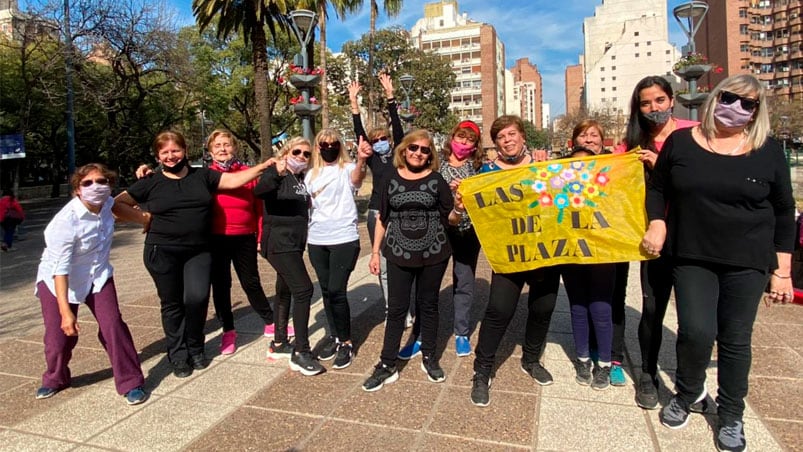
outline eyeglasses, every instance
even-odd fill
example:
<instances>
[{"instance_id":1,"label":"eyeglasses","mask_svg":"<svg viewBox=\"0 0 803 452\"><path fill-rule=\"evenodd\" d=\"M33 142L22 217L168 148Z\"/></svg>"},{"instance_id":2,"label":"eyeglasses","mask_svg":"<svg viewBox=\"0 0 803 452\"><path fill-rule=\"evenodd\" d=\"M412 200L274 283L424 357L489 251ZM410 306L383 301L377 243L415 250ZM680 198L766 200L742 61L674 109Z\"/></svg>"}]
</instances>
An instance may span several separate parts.
<instances>
[{"instance_id":1,"label":"eyeglasses","mask_svg":"<svg viewBox=\"0 0 803 452\"><path fill-rule=\"evenodd\" d=\"M309 151L303 151L300 149L295 149L291 151L291 153L294 157L295 156L301 155L303 152L303 156L308 159L311 157L311 152Z\"/></svg>"},{"instance_id":2,"label":"eyeglasses","mask_svg":"<svg viewBox=\"0 0 803 452\"><path fill-rule=\"evenodd\" d=\"M388 137L386 136L380 136L382 137L378 137L369 141L371 145L373 145L381 141L388 141Z\"/></svg>"},{"instance_id":3,"label":"eyeglasses","mask_svg":"<svg viewBox=\"0 0 803 452\"><path fill-rule=\"evenodd\" d=\"M733 104L735 101L739 100L743 109L748 111L752 111L756 109L759 105L759 101L755 99L744 97L731 92L725 91L720 92L719 103L728 105Z\"/></svg>"},{"instance_id":4,"label":"eyeglasses","mask_svg":"<svg viewBox=\"0 0 803 452\"><path fill-rule=\"evenodd\" d=\"M329 150L327 149L339 150L341 146L340 142L338 141L337 141L329 143L330 142L319 142L318 145L321 150Z\"/></svg>"},{"instance_id":5,"label":"eyeglasses","mask_svg":"<svg viewBox=\"0 0 803 452\"><path fill-rule=\"evenodd\" d=\"M407 150L412 153L419 151L424 155L428 155L431 154L431 148L426 146L422 146L413 143L413 144L408 145Z\"/></svg>"},{"instance_id":6,"label":"eyeglasses","mask_svg":"<svg viewBox=\"0 0 803 452\"><path fill-rule=\"evenodd\" d=\"M80 182L80 186L85 187L89 187L94 184L104 185L108 185L110 181L106 178L98 178L93 180L91 179L84 180Z\"/></svg>"}]
</instances>

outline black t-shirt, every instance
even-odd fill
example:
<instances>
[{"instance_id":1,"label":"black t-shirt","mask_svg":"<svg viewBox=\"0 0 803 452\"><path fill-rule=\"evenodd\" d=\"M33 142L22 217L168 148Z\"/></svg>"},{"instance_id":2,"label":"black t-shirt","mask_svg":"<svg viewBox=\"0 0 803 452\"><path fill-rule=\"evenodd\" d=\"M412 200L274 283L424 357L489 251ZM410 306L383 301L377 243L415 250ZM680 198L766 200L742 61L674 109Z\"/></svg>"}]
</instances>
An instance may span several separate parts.
<instances>
[{"instance_id":1,"label":"black t-shirt","mask_svg":"<svg viewBox=\"0 0 803 452\"><path fill-rule=\"evenodd\" d=\"M274 166L270 166L262 175L254 189L254 194L264 200L263 233L261 240L261 255L303 251L306 245L308 228L309 212L309 197L307 189L304 183L304 173L296 175L289 172L284 176L280 176Z\"/></svg>"},{"instance_id":2,"label":"black t-shirt","mask_svg":"<svg viewBox=\"0 0 803 452\"><path fill-rule=\"evenodd\" d=\"M378 210L380 204L382 191L389 175L395 172L395 168L393 165L394 146L400 143L404 137L404 133L400 118L398 114L397 105L395 100L387 103L389 117L390 117L393 140L390 151L384 155L372 154L367 160L367 165L370 169L372 174L372 190L368 206L369 209ZM361 135L366 142L368 138L361 121L360 114L352 114L353 120L355 135L358 139Z\"/></svg>"},{"instance_id":3,"label":"black t-shirt","mask_svg":"<svg viewBox=\"0 0 803 452\"><path fill-rule=\"evenodd\" d=\"M671 134L660 153L648 185L647 200L647 212L650 220L667 218L667 238L664 250L671 256L757 269L764 271L777 266L775 252L792 252L794 239L794 207L789 169L783 151L776 141L768 139L763 146L745 155L731 156L712 153L698 145L692 137L691 129L681 129Z\"/></svg>"},{"instance_id":4,"label":"black t-shirt","mask_svg":"<svg viewBox=\"0 0 803 452\"><path fill-rule=\"evenodd\" d=\"M395 169L388 177L382 193L380 208L380 216L386 229L383 253L387 260L399 266L416 267L435 264L449 258L452 252L446 231L448 226L448 216L453 206L453 197L448 185L441 175L434 171L422 179L413 180L403 179Z\"/></svg>"},{"instance_id":5,"label":"black t-shirt","mask_svg":"<svg viewBox=\"0 0 803 452\"><path fill-rule=\"evenodd\" d=\"M203 246L207 245L211 228L211 209L212 193L216 190L221 178L221 173L202 168L190 168L187 175L180 179L172 179L159 172L150 177L138 180L126 190L131 197L153 216L145 243L152 245L170 245Z\"/></svg>"}]
</instances>

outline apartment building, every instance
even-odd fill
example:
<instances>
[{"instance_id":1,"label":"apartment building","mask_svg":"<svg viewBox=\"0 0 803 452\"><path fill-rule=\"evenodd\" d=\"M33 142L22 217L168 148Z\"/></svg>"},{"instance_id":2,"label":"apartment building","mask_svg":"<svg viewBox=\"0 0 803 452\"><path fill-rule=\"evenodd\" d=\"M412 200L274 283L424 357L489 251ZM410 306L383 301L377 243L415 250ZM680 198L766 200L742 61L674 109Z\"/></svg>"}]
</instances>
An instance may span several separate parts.
<instances>
[{"instance_id":1,"label":"apartment building","mask_svg":"<svg viewBox=\"0 0 803 452\"><path fill-rule=\"evenodd\" d=\"M584 84L585 80L583 64L581 63L576 65L566 66L564 75L565 85L565 111L567 115L572 115L578 112L585 105L584 94ZM579 58L582 60L582 56Z\"/></svg>"},{"instance_id":2,"label":"apartment building","mask_svg":"<svg viewBox=\"0 0 803 452\"><path fill-rule=\"evenodd\" d=\"M538 70L537 66L532 64L527 58L519 58L510 70L513 78L513 85L505 87L514 92L514 100L518 105L517 112L524 120L533 124L537 130L543 128L543 116L542 105L543 101L542 84L542 77Z\"/></svg>"}]
</instances>

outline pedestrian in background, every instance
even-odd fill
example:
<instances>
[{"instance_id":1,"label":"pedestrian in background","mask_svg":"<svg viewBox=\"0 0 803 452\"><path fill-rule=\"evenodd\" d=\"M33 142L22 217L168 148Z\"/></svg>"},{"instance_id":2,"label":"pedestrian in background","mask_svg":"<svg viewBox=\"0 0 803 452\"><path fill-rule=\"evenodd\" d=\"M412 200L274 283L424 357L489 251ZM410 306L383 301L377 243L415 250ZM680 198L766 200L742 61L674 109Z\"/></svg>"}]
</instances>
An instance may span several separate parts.
<instances>
[{"instance_id":1,"label":"pedestrian in background","mask_svg":"<svg viewBox=\"0 0 803 452\"><path fill-rule=\"evenodd\" d=\"M16 198L15 193L9 189L4 189L0 198L0 226L3 230L3 240L0 244L1 251L11 251L17 226L23 222L25 218L24 210Z\"/></svg>"}]
</instances>

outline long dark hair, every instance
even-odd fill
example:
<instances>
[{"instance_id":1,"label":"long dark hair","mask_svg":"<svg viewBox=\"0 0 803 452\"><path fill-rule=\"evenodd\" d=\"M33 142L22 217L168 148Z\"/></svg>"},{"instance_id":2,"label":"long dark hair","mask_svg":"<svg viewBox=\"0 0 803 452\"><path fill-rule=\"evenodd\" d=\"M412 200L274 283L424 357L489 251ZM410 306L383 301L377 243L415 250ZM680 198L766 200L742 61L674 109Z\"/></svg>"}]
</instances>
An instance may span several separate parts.
<instances>
[{"instance_id":1,"label":"long dark hair","mask_svg":"<svg viewBox=\"0 0 803 452\"><path fill-rule=\"evenodd\" d=\"M640 113L640 92L645 89L653 86L657 86L666 93L670 100L674 98L673 90L668 80L661 76L647 76L638 82L631 97L630 104L630 115L626 131L625 140L629 149L639 146L643 149L649 149L655 151L654 140L651 134L652 128L652 124Z\"/></svg>"}]
</instances>

